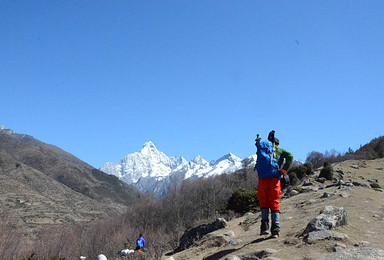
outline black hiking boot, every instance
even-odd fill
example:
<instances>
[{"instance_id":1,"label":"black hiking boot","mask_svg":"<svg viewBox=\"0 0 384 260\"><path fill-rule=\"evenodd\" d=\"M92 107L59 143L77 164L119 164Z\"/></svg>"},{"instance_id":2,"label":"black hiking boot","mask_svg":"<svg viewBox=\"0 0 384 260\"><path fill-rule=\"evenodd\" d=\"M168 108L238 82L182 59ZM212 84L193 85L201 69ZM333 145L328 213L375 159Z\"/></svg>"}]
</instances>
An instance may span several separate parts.
<instances>
[{"instance_id":1,"label":"black hiking boot","mask_svg":"<svg viewBox=\"0 0 384 260\"><path fill-rule=\"evenodd\" d=\"M262 220L261 223L260 231L260 235L268 235L269 233L269 220Z\"/></svg>"}]
</instances>

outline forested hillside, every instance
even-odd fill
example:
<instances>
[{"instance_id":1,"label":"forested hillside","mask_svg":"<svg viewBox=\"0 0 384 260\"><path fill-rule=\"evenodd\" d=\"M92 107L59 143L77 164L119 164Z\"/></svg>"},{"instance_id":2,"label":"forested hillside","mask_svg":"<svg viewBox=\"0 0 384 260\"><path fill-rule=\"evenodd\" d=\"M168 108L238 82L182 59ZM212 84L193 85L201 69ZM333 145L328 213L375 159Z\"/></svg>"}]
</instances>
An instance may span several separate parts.
<instances>
[{"instance_id":1,"label":"forested hillside","mask_svg":"<svg viewBox=\"0 0 384 260\"><path fill-rule=\"evenodd\" d=\"M371 140L370 143L363 145L355 151L351 147L345 152L340 152L333 149L322 153L317 151L313 151L309 153L307 157L306 162L311 163L315 167L319 167L323 165L324 161L327 161L331 163L344 161L347 160L363 160L361 159L371 160L380 158L384 158L384 136L380 136Z\"/></svg>"}]
</instances>

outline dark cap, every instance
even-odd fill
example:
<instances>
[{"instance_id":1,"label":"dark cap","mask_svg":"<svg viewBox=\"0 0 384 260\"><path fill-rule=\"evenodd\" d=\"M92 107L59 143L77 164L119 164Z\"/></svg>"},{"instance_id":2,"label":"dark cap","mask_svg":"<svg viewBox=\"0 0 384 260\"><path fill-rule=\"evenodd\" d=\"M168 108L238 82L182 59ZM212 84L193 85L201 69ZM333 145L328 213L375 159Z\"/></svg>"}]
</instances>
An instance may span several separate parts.
<instances>
[{"instance_id":1,"label":"dark cap","mask_svg":"<svg viewBox=\"0 0 384 260\"><path fill-rule=\"evenodd\" d=\"M274 139L276 145L279 145L279 139L277 138Z\"/></svg>"}]
</instances>

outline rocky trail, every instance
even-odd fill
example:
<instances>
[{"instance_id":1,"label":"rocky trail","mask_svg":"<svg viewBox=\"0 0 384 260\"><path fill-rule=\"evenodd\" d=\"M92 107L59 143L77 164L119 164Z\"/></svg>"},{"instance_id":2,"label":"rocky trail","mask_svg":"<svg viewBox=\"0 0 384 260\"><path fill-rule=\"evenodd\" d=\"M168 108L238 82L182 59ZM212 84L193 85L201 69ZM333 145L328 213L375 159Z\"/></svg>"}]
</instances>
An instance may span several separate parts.
<instances>
[{"instance_id":1,"label":"rocky trail","mask_svg":"<svg viewBox=\"0 0 384 260\"><path fill-rule=\"evenodd\" d=\"M318 178L318 171L292 190L286 192L281 201L281 236L275 239L259 236L260 218L260 213L247 213L242 217L233 219L225 223L225 227L209 233L199 239L194 241L193 245L182 251L165 255L162 259L174 260L195 259L215 260L280 259L384 259L384 191L380 188L384 186L384 159L368 161L346 161L333 165L334 179L330 181Z\"/></svg>"}]
</instances>

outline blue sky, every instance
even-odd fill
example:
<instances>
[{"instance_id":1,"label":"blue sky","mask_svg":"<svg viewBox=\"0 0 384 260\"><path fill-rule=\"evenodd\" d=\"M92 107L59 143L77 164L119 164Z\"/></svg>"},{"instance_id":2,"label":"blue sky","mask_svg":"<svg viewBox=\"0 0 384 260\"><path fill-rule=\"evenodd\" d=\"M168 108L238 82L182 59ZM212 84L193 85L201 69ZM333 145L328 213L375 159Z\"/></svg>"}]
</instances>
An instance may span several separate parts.
<instances>
[{"instance_id":1,"label":"blue sky","mask_svg":"<svg viewBox=\"0 0 384 260\"><path fill-rule=\"evenodd\" d=\"M346 151L350 146L353 150L384 133L384 1L140 1L8 1L0 2L0 75L1 111L0 124L20 133L29 134L42 141L56 145L98 168L107 161L116 162L129 153L139 151L145 142L151 140L164 154L182 156L189 160L199 154L207 160L216 159L229 152L243 158L255 153L254 140L257 133L266 138L269 131L275 129L282 147L292 152L296 159L304 160L309 152L331 150Z\"/></svg>"}]
</instances>

